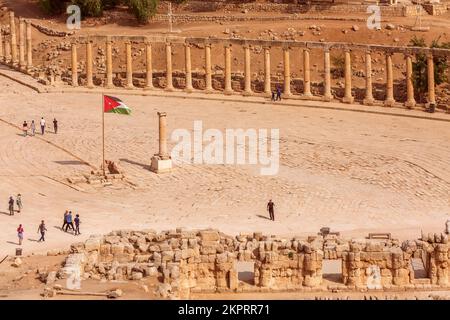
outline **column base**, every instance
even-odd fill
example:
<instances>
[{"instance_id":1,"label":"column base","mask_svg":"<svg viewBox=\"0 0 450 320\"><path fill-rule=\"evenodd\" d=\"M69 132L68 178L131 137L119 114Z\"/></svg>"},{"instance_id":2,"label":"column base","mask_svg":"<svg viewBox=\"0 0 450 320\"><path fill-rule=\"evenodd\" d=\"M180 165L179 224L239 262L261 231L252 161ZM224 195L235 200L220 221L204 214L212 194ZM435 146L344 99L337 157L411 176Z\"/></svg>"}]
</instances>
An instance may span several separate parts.
<instances>
[{"instance_id":1,"label":"column base","mask_svg":"<svg viewBox=\"0 0 450 320\"><path fill-rule=\"evenodd\" d=\"M414 100L410 100L406 102L405 102L404 106L411 109L412 107L413 109L416 105L416 101Z\"/></svg>"},{"instance_id":2,"label":"column base","mask_svg":"<svg viewBox=\"0 0 450 320\"><path fill-rule=\"evenodd\" d=\"M233 94L233 90L229 89L227 89L223 91L223 94L228 95L232 95Z\"/></svg>"},{"instance_id":3,"label":"column base","mask_svg":"<svg viewBox=\"0 0 450 320\"><path fill-rule=\"evenodd\" d=\"M124 88L130 90L131 90L135 88L134 85L130 84L129 84Z\"/></svg>"},{"instance_id":4,"label":"column base","mask_svg":"<svg viewBox=\"0 0 450 320\"><path fill-rule=\"evenodd\" d=\"M172 86L170 87L163 88L165 89L163 90L170 92L174 91L174 87Z\"/></svg>"},{"instance_id":5,"label":"column base","mask_svg":"<svg viewBox=\"0 0 450 320\"><path fill-rule=\"evenodd\" d=\"M193 92L193 88L191 87L187 87L189 88L185 88L184 91L184 92L188 93L192 93Z\"/></svg>"},{"instance_id":6,"label":"column base","mask_svg":"<svg viewBox=\"0 0 450 320\"><path fill-rule=\"evenodd\" d=\"M374 98L366 98L363 100L363 104L369 106L370 106L374 105L375 101Z\"/></svg>"},{"instance_id":7,"label":"column base","mask_svg":"<svg viewBox=\"0 0 450 320\"><path fill-rule=\"evenodd\" d=\"M162 158L158 156L154 156L151 160L151 165L150 169L152 172L157 173L157 174L170 172L172 169L172 161L171 159L167 159L163 160Z\"/></svg>"},{"instance_id":8,"label":"column base","mask_svg":"<svg viewBox=\"0 0 450 320\"><path fill-rule=\"evenodd\" d=\"M306 99L310 99L314 96L310 93L306 93L305 95L305 92L302 96L302 98Z\"/></svg>"},{"instance_id":9,"label":"column base","mask_svg":"<svg viewBox=\"0 0 450 320\"><path fill-rule=\"evenodd\" d=\"M391 99L386 100L384 102L384 106L387 107L393 107L395 104L395 100Z\"/></svg>"},{"instance_id":10,"label":"column base","mask_svg":"<svg viewBox=\"0 0 450 320\"><path fill-rule=\"evenodd\" d=\"M105 88L108 89L113 89L116 87L112 84L107 84Z\"/></svg>"},{"instance_id":11,"label":"column base","mask_svg":"<svg viewBox=\"0 0 450 320\"><path fill-rule=\"evenodd\" d=\"M352 104L354 101L354 97L344 97L342 100L343 103Z\"/></svg>"},{"instance_id":12,"label":"column base","mask_svg":"<svg viewBox=\"0 0 450 320\"><path fill-rule=\"evenodd\" d=\"M325 96L323 97L323 101L327 102L331 102L333 98L331 95L329 96Z\"/></svg>"},{"instance_id":13,"label":"column base","mask_svg":"<svg viewBox=\"0 0 450 320\"><path fill-rule=\"evenodd\" d=\"M213 94L214 93L214 89L210 88L208 88L203 91L203 92L207 94Z\"/></svg>"},{"instance_id":14,"label":"column base","mask_svg":"<svg viewBox=\"0 0 450 320\"><path fill-rule=\"evenodd\" d=\"M253 95L253 92L249 90L250 91L244 91L243 94L242 92L243 96L249 96Z\"/></svg>"},{"instance_id":15,"label":"column base","mask_svg":"<svg viewBox=\"0 0 450 320\"><path fill-rule=\"evenodd\" d=\"M288 93L282 93L281 96L282 100L284 98L290 98L294 95L290 92Z\"/></svg>"},{"instance_id":16,"label":"column base","mask_svg":"<svg viewBox=\"0 0 450 320\"><path fill-rule=\"evenodd\" d=\"M92 85L88 84L86 87L89 89L93 89L94 87L93 83Z\"/></svg>"}]
</instances>

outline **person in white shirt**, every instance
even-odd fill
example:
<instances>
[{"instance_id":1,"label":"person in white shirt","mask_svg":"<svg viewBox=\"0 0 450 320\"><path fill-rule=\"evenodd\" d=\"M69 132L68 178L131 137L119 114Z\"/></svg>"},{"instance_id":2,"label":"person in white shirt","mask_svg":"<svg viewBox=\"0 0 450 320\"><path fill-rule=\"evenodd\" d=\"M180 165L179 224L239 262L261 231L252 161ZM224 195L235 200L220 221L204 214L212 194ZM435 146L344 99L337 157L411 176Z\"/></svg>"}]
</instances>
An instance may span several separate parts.
<instances>
[{"instance_id":1,"label":"person in white shirt","mask_svg":"<svg viewBox=\"0 0 450 320\"><path fill-rule=\"evenodd\" d=\"M41 134L44 135L45 129L45 121L43 117L42 117L40 121L41 130Z\"/></svg>"}]
</instances>

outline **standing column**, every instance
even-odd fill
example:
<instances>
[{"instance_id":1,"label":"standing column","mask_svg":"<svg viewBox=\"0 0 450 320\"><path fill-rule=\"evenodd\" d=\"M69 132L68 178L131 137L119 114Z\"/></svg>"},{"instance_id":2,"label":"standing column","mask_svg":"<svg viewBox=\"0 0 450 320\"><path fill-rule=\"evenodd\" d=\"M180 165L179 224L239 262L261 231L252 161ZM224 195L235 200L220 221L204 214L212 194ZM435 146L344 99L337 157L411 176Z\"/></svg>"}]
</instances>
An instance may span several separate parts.
<instances>
[{"instance_id":1,"label":"standing column","mask_svg":"<svg viewBox=\"0 0 450 320\"><path fill-rule=\"evenodd\" d=\"M283 48L284 55L284 92L283 96L288 97L292 95L291 90L291 85L290 66L290 51L289 53L290 47L285 47L287 48Z\"/></svg>"},{"instance_id":2,"label":"standing column","mask_svg":"<svg viewBox=\"0 0 450 320\"><path fill-rule=\"evenodd\" d=\"M76 43L72 43L71 48L72 71L72 86L77 87L78 85L78 69L77 52L77 48Z\"/></svg>"},{"instance_id":3,"label":"standing column","mask_svg":"<svg viewBox=\"0 0 450 320\"><path fill-rule=\"evenodd\" d=\"M388 107L390 107L394 106L395 102L394 98L393 77L392 55L392 53L388 52L387 54L386 52L386 100L384 101L384 105Z\"/></svg>"},{"instance_id":4,"label":"standing column","mask_svg":"<svg viewBox=\"0 0 450 320\"><path fill-rule=\"evenodd\" d=\"M158 112L159 122L159 151L151 160L151 166L150 170L156 173L161 173L170 172L172 168L172 162L170 157L167 151L167 137L166 139L167 114L164 112Z\"/></svg>"},{"instance_id":5,"label":"standing column","mask_svg":"<svg viewBox=\"0 0 450 320\"><path fill-rule=\"evenodd\" d=\"M368 105L370 105L369 106L374 104L373 92L372 75L371 52L367 50L366 55L366 70L365 74L366 78L366 88L365 99L363 100L363 104Z\"/></svg>"},{"instance_id":6,"label":"standing column","mask_svg":"<svg viewBox=\"0 0 450 320\"><path fill-rule=\"evenodd\" d=\"M205 78L206 92L209 93L213 91L212 83L211 54L211 44L205 44Z\"/></svg>"},{"instance_id":7,"label":"standing column","mask_svg":"<svg viewBox=\"0 0 450 320\"><path fill-rule=\"evenodd\" d=\"M106 42L106 87L108 88L112 88L114 87L113 80L113 70L112 51L112 41L110 37L108 35Z\"/></svg>"},{"instance_id":8,"label":"standing column","mask_svg":"<svg viewBox=\"0 0 450 320\"><path fill-rule=\"evenodd\" d=\"M231 80L231 46L230 44L226 44L224 48L225 50L225 83L224 94L229 95L231 95L233 91L232 89Z\"/></svg>"},{"instance_id":9,"label":"standing column","mask_svg":"<svg viewBox=\"0 0 450 320\"><path fill-rule=\"evenodd\" d=\"M407 96L407 101L405 102L405 106L409 108L413 108L416 104L416 102L414 96L413 75L412 58L411 54L407 54L405 55L406 61L406 76Z\"/></svg>"},{"instance_id":10,"label":"standing column","mask_svg":"<svg viewBox=\"0 0 450 320\"><path fill-rule=\"evenodd\" d=\"M264 91L265 95L269 96L270 97L272 92L271 91L271 71L270 52L270 47L264 47L264 64L265 72Z\"/></svg>"},{"instance_id":11,"label":"standing column","mask_svg":"<svg viewBox=\"0 0 450 320\"><path fill-rule=\"evenodd\" d=\"M1 31L1 24L0 26L0 62L2 62L4 58L3 41L3 35Z\"/></svg>"},{"instance_id":12,"label":"standing column","mask_svg":"<svg viewBox=\"0 0 450 320\"><path fill-rule=\"evenodd\" d=\"M427 55L427 60L428 80L428 101L431 105L436 103L435 94L435 88L434 69L434 63L433 56L431 53Z\"/></svg>"},{"instance_id":13,"label":"standing column","mask_svg":"<svg viewBox=\"0 0 450 320\"><path fill-rule=\"evenodd\" d=\"M27 20L26 23L26 49L27 69L29 70L31 69L33 64L32 53L32 28L31 21Z\"/></svg>"},{"instance_id":14,"label":"standing column","mask_svg":"<svg viewBox=\"0 0 450 320\"><path fill-rule=\"evenodd\" d=\"M304 91L303 95L306 97L312 97L311 88L310 66L310 53L309 49L305 48L303 51L303 59L304 65L303 63L304 71L304 82L303 80L304 87Z\"/></svg>"},{"instance_id":15,"label":"standing column","mask_svg":"<svg viewBox=\"0 0 450 320\"><path fill-rule=\"evenodd\" d=\"M324 50L324 100L327 101L331 101L332 99L331 86L331 69L330 54L330 50L327 46Z\"/></svg>"},{"instance_id":16,"label":"standing column","mask_svg":"<svg viewBox=\"0 0 450 320\"><path fill-rule=\"evenodd\" d=\"M166 45L166 82L167 82L165 90L170 91L172 91L174 89L173 85L172 66L172 44L169 42L167 42Z\"/></svg>"},{"instance_id":17,"label":"standing column","mask_svg":"<svg viewBox=\"0 0 450 320\"><path fill-rule=\"evenodd\" d=\"M93 63L92 46L92 42L90 39L86 44L86 68L87 76L86 74L87 80L87 86L88 88L92 88L94 87L93 82Z\"/></svg>"},{"instance_id":18,"label":"standing column","mask_svg":"<svg viewBox=\"0 0 450 320\"><path fill-rule=\"evenodd\" d=\"M169 158L167 150L167 140L166 136L167 118L167 114L164 112L158 112L159 120L159 157L164 160Z\"/></svg>"},{"instance_id":19,"label":"standing column","mask_svg":"<svg viewBox=\"0 0 450 320\"><path fill-rule=\"evenodd\" d=\"M131 42L130 40L126 40L125 42L126 48L126 77L127 81L126 88L129 89L133 89L133 78L132 59L132 51Z\"/></svg>"},{"instance_id":20,"label":"standing column","mask_svg":"<svg viewBox=\"0 0 450 320\"><path fill-rule=\"evenodd\" d=\"M250 48L248 45L244 46L245 58L245 82L244 95L250 95L252 94L251 81L251 55Z\"/></svg>"},{"instance_id":21,"label":"standing column","mask_svg":"<svg viewBox=\"0 0 450 320\"><path fill-rule=\"evenodd\" d=\"M186 82L185 91L190 93L193 89L192 82L192 74L191 55L191 46L189 43L185 43L185 66Z\"/></svg>"},{"instance_id":22,"label":"standing column","mask_svg":"<svg viewBox=\"0 0 450 320\"><path fill-rule=\"evenodd\" d=\"M15 21L14 12L10 12L10 24L11 44L11 56L12 54L11 60L11 64L15 65L18 61L17 48L17 41L16 32Z\"/></svg>"},{"instance_id":23,"label":"standing column","mask_svg":"<svg viewBox=\"0 0 450 320\"><path fill-rule=\"evenodd\" d=\"M150 89L154 89L153 82L153 78L152 59L152 46L150 41L148 40L147 39L145 43L146 47L146 84L145 89L150 90Z\"/></svg>"},{"instance_id":24,"label":"standing column","mask_svg":"<svg viewBox=\"0 0 450 320\"><path fill-rule=\"evenodd\" d=\"M26 37L25 28L25 20L22 18L20 18L19 21L19 65L21 69L25 69L26 64L25 59L25 35Z\"/></svg>"},{"instance_id":25,"label":"standing column","mask_svg":"<svg viewBox=\"0 0 450 320\"><path fill-rule=\"evenodd\" d=\"M4 44L4 59L5 63L9 63L11 60L11 48L9 40L5 39Z\"/></svg>"},{"instance_id":26,"label":"standing column","mask_svg":"<svg viewBox=\"0 0 450 320\"><path fill-rule=\"evenodd\" d=\"M354 98L352 95L352 78L351 59L350 50L346 48L345 53L345 95L342 101L345 103L352 103L354 102Z\"/></svg>"}]
</instances>

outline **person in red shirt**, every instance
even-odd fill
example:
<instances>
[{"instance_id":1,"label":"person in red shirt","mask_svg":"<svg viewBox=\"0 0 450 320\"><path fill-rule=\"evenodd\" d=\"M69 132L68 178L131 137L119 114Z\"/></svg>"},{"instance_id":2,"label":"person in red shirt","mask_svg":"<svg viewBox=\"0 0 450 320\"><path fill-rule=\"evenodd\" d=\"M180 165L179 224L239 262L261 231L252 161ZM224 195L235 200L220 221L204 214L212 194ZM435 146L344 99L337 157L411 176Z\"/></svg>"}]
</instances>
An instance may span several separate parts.
<instances>
[{"instance_id":1,"label":"person in red shirt","mask_svg":"<svg viewBox=\"0 0 450 320\"><path fill-rule=\"evenodd\" d=\"M19 245L22 245L23 237L24 230L22 226L22 225L21 223L17 229L17 232L19 240Z\"/></svg>"}]
</instances>

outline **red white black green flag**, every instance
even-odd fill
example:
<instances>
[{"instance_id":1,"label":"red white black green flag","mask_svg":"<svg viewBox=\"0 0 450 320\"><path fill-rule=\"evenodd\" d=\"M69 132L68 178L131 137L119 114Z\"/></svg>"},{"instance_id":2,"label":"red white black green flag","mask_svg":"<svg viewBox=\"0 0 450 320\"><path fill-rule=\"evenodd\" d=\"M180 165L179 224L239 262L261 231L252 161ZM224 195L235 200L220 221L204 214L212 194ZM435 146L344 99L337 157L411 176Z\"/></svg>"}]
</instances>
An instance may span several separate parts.
<instances>
[{"instance_id":1,"label":"red white black green flag","mask_svg":"<svg viewBox=\"0 0 450 320\"><path fill-rule=\"evenodd\" d=\"M104 95L104 112L107 113L113 113L124 114L128 115L131 114L131 109L127 106L119 99L115 97Z\"/></svg>"}]
</instances>

